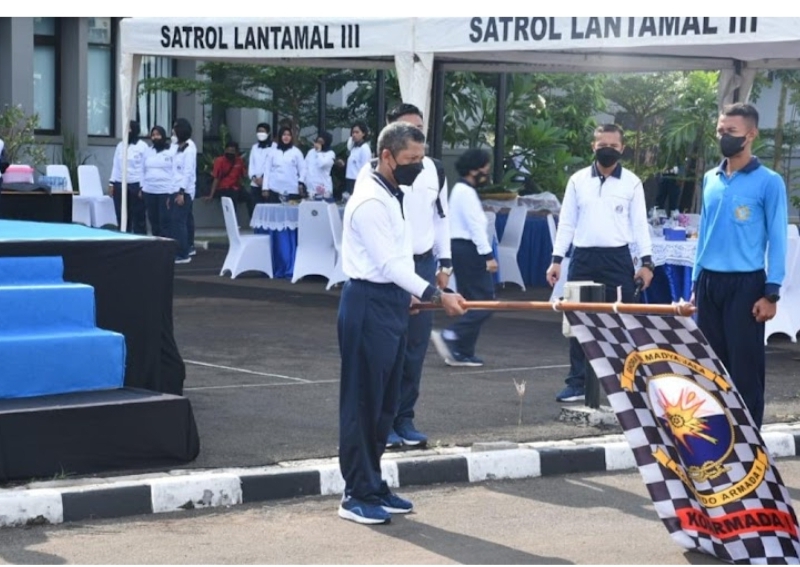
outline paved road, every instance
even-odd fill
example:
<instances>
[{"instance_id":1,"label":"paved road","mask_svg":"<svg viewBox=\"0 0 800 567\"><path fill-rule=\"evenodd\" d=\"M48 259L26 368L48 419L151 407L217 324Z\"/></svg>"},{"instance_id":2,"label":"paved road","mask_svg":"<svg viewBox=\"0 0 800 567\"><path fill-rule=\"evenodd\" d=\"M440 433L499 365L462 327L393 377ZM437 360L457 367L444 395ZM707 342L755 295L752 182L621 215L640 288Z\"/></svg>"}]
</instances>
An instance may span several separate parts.
<instances>
[{"instance_id":1,"label":"paved road","mask_svg":"<svg viewBox=\"0 0 800 567\"><path fill-rule=\"evenodd\" d=\"M200 251L191 264L176 266L174 319L178 346L187 364L186 393L193 405L201 438L201 454L190 467L257 466L288 460L336 456L338 431L339 358L335 327L339 290L325 291L325 280L309 278L295 284L255 276L233 280L217 276L224 259L225 250ZM418 407L417 425L430 435L432 445L465 447L477 441L510 440L520 442L555 440L617 432L577 426L558 421L560 406L553 398L562 387L568 361L567 343L561 334L561 315L553 312L497 313L485 326L478 344L478 354L485 358L487 366L477 369L454 369L447 367L430 347ZM767 422L800 420L798 392L800 347L785 340L774 341L768 352ZM546 300L550 290L534 289L522 292L512 284L497 290L501 299ZM512 380L527 381L520 420L520 403ZM447 317L437 313L436 326L446 325Z\"/></svg>"},{"instance_id":2,"label":"paved road","mask_svg":"<svg viewBox=\"0 0 800 567\"><path fill-rule=\"evenodd\" d=\"M529 564L717 564L717 560L701 554L687 553L671 540L654 511L638 473L572 475L515 481L496 481L473 485L447 485L403 491L416 503L417 513L396 519L389 526L364 527L340 519L335 515L338 499L331 497L306 499L166 515L0 530L0 561L9 563L70 564ZM779 460L778 467L796 503L800 497L800 459Z\"/></svg>"}]
</instances>

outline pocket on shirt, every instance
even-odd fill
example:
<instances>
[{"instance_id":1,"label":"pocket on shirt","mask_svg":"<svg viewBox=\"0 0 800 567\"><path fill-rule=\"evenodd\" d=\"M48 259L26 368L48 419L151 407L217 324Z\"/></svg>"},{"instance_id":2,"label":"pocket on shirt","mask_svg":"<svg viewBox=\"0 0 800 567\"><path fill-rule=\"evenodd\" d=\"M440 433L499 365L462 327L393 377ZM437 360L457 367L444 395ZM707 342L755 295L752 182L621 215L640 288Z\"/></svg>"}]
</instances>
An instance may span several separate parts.
<instances>
[{"instance_id":1,"label":"pocket on shirt","mask_svg":"<svg viewBox=\"0 0 800 567\"><path fill-rule=\"evenodd\" d=\"M609 196L608 199L609 206L611 210L614 214L623 215L627 216L630 206L631 199L626 197L616 196Z\"/></svg>"},{"instance_id":2,"label":"pocket on shirt","mask_svg":"<svg viewBox=\"0 0 800 567\"><path fill-rule=\"evenodd\" d=\"M760 208L759 202L756 198L734 195L731 201L731 209L730 213L735 223L742 225L746 225L754 223L759 216L758 212Z\"/></svg>"}]
</instances>

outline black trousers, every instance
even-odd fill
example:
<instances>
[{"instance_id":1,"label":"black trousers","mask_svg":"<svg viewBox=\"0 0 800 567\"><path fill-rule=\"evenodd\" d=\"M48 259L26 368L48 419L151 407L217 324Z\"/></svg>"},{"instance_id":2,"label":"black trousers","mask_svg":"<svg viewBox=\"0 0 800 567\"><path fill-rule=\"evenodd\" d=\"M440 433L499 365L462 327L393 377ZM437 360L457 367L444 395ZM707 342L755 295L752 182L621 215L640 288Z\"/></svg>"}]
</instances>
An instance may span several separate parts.
<instances>
[{"instance_id":1,"label":"black trousers","mask_svg":"<svg viewBox=\"0 0 800 567\"><path fill-rule=\"evenodd\" d=\"M216 198L229 197L235 205L241 202L245 203L247 207L249 216L252 217L255 205L253 202L252 196L250 192L245 190L229 188L216 189L215 196Z\"/></svg>"},{"instance_id":2,"label":"black trousers","mask_svg":"<svg viewBox=\"0 0 800 567\"><path fill-rule=\"evenodd\" d=\"M766 276L763 270L741 273L727 273L702 270L698 278L695 291L698 325L714 352L725 367L752 416L757 427L761 427L764 413L765 371L765 323L758 323L752 314L753 305L764 296Z\"/></svg>"},{"instance_id":3,"label":"black trousers","mask_svg":"<svg viewBox=\"0 0 800 567\"><path fill-rule=\"evenodd\" d=\"M127 213L126 232L145 235L147 234L146 216L146 209L144 197L141 193L141 187L140 183L127 183L127 201L126 205ZM118 224L121 228L121 212L122 190L122 184L118 182L113 183L114 191L113 198Z\"/></svg>"},{"instance_id":4,"label":"black trousers","mask_svg":"<svg viewBox=\"0 0 800 567\"><path fill-rule=\"evenodd\" d=\"M492 300L495 296L493 275L486 270L486 260L478 253L476 245L472 241L463 239L452 239L451 243L452 261L456 280L457 290L466 300ZM481 326L492 316L492 312L487 310L469 310L447 328L456 335L456 348L459 353L465 356L474 356L476 343L479 337Z\"/></svg>"},{"instance_id":5,"label":"black trousers","mask_svg":"<svg viewBox=\"0 0 800 567\"><path fill-rule=\"evenodd\" d=\"M393 284L380 284L351 279L343 285L338 315L337 328L341 359L339 453L340 470L345 481L345 495L368 502L379 503L378 495L385 493L386 488L382 481L380 462L398 407L409 316L410 294Z\"/></svg>"},{"instance_id":6,"label":"black trousers","mask_svg":"<svg viewBox=\"0 0 800 567\"><path fill-rule=\"evenodd\" d=\"M610 302L615 302L617 298L617 287L621 287L623 302L632 303L635 291L634 276L635 271L631 255L628 246L613 248L575 248L568 267L567 281L592 281L605 285L605 301ZM565 381L568 386L583 388L585 384L585 368L586 362L585 355L578 340L570 337L570 369L568 377Z\"/></svg>"}]
</instances>

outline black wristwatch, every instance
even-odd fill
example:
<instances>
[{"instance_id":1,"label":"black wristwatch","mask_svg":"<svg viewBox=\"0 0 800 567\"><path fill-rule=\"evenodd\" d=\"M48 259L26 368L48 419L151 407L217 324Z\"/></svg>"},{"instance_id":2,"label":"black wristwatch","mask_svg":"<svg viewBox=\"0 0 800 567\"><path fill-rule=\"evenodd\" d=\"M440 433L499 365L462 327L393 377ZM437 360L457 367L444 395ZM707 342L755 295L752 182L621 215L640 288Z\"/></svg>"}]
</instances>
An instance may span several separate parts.
<instances>
[{"instance_id":1,"label":"black wristwatch","mask_svg":"<svg viewBox=\"0 0 800 567\"><path fill-rule=\"evenodd\" d=\"M769 302L773 304L778 302L780 298L780 295L776 293L772 293L765 296L765 297Z\"/></svg>"}]
</instances>

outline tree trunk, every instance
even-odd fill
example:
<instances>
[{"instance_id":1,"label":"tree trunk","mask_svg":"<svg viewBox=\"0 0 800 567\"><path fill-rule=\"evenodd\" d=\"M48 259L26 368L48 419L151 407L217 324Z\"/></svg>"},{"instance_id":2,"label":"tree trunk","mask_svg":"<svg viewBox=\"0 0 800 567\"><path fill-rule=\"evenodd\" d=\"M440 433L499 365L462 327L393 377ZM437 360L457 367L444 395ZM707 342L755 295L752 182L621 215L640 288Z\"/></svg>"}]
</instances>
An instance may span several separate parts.
<instances>
[{"instance_id":1,"label":"tree trunk","mask_svg":"<svg viewBox=\"0 0 800 567\"><path fill-rule=\"evenodd\" d=\"M782 81L777 113L776 125L774 143L773 171L782 172L783 148L785 112L788 94L788 87L785 81Z\"/></svg>"}]
</instances>

